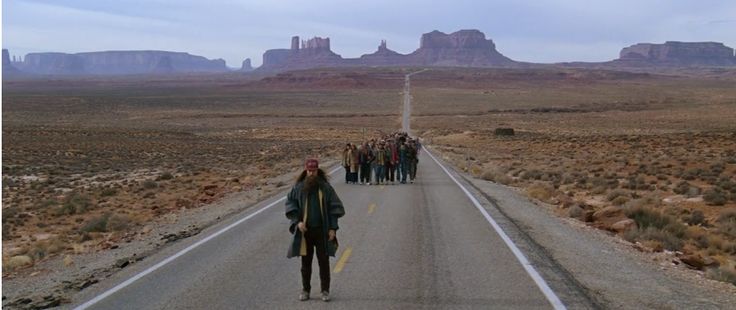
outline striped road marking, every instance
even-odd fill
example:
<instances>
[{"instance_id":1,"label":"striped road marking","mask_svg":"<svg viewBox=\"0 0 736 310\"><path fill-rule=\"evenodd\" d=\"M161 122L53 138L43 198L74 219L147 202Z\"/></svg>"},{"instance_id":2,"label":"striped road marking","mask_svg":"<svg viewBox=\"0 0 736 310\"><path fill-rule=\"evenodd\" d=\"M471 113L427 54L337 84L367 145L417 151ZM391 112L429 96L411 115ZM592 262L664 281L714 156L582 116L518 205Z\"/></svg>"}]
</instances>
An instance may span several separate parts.
<instances>
[{"instance_id":1,"label":"striped road marking","mask_svg":"<svg viewBox=\"0 0 736 310\"><path fill-rule=\"evenodd\" d=\"M442 165L428 149L426 152L465 194L477 208L515 256L522 266L545 296L555 310L562 310L566 308L557 295L552 290L546 282L532 265L526 257L502 229L498 224L482 206L478 200L451 174L449 170Z\"/></svg>"},{"instance_id":2,"label":"striped road marking","mask_svg":"<svg viewBox=\"0 0 736 310\"><path fill-rule=\"evenodd\" d=\"M74 310L84 310L133 283L176 259L218 236L250 219L277 204L285 200L285 196L274 201L262 208L252 213L208 236L189 246L184 249L152 266L110 289L90 300L74 308ZM341 167L337 167L327 173L331 175L343 168Z\"/></svg>"},{"instance_id":3,"label":"striped road marking","mask_svg":"<svg viewBox=\"0 0 736 310\"><path fill-rule=\"evenodd\" d=\"M333 273L338 273L342 271L346 263L352 252L352 248L348 247L342 254L335 267L333 271Z\"/></svg>"}]
</instances>

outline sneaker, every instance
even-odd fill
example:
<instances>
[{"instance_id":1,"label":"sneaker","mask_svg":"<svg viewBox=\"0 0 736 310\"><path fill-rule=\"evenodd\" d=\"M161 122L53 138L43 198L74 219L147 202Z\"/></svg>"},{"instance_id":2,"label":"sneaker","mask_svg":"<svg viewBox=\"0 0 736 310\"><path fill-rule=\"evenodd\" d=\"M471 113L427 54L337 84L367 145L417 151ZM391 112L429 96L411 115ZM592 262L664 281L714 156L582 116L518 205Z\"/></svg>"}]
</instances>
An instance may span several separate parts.
<instances>
[{"instance_id":1,"label":"sneaker","mask_svg":"<svg viewBox=\"0 0 736 310\"><path fill-rule=\"evenodd\" d=\"M309 292L305 291L302 291L299 295L299 300L301 301L305 301L309 299Z\"/></svg>"},{"instance_id":2,"label":"sneaker","mask_svg":"<svg viewBox=\"0 0 736 310\"><path fill-rule=\"evenodd\" d=\"M321 297L322 301L326 302L330 301L330 299L329 292L325 291L324 290L321 294Z\"/></svg>"}]
</instances>

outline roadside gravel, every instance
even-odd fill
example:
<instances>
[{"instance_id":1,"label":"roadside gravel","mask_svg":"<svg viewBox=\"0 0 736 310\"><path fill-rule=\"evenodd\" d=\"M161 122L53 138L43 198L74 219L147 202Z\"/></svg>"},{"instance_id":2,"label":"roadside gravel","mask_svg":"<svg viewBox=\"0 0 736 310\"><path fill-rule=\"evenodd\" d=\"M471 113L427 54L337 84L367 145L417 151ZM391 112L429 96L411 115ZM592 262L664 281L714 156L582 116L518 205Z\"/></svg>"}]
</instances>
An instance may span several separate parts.
<instances>
[{"instance_id":1,"label":"roadside gravel","mask_svg":"<svg viewBox=\"0 0 736 310\"><path fill-rule=\"evenodd\" d=\"M70 255L66 265L63 255L47 259L29 268L15 273L3 279L2 304L3 309L34 309L61 306L70 302L73 296L85 289L113 275L124 268L128 268L150 256L177 243L178 241L194 236L209 227L249 209L257 203L288 189L298 171L296 170L268 180L266 185L261 188L231 194L212 204L193 209L183 209L178 212L167 214L151 223L146 224L143 229L129 233L128 241L116 243L109 249L84 254ZM325 162L322 166L329 167L335 162Z\"/></svg>"},{"instance_id":2,"label":"roadside gravel","mask_svg":"<svg viewBox=\"0 0 736 310\"><path fill-rule=\"evenodd\" d=\"M554 206L532 201L518 189L475 178L467 174L459 174L468 185L468 189L479 198L484 207L517 245L556 292L563 292L560 297L569 308L658 309L722 309L733 308L736 303L736 286L727 283L706 279L701 272L688 269L671 253L648 253L637 250L634 245L612 234L590 227L577 220L557 217L551 210Z\"/></svg>"}]
</instances>

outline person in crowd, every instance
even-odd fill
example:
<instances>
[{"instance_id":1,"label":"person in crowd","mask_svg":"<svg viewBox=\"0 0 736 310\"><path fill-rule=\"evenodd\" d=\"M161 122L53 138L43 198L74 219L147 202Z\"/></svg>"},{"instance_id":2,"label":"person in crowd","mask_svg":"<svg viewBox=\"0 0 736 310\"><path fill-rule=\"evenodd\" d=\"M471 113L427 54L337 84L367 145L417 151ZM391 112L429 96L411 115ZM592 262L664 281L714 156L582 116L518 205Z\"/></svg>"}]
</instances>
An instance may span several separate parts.
<instances>
[{"instance_id":1,"label":"person in crowd","mask_svg":"<svg viewBox=\"0 0 736 310\"><path fill-rule=\"evenodd\" d=\"M338 218L345 216L345 209L340 199L334 189L330 184L324 171L320 169L317 159L308 159L305 164L305 170L300 174L290 192L287 196L285 214L290 221L289 231L294 235L287 253L288 258L301 256L301 268L302 290L299 295L299 300L304 301L309 299L311 284L312 262L315 251L318 260L321 288L321 299L326 302L330 300L330 279L329 256L335 257L338 244L336 234L338 228Z\"/></svg>"},{"instance_id":2,"label":"person in crowd","mask_svg":"<svg viewBox=\"0 0 736 310\"><path fill-rule=\"evenodd\" d=\"M353 184L357 184L358 182L358 172L360 168L358 150L355 144L351 144L351 152L350 173L350 180Z\"/></svg>"},{"instance_id":3,"label":"person in crowd","mask_svg":"<svg viewBox=\"0 0 736 310\"><path fill-rule=\"evenodd\" d=\"M376 172L377 169L376 156L378 148L378 145L375 139L371 139L369 143L369 144L373 158L371 162L370 168L370 172L372 176L372 179L369 179L369 185L376 184L378 181L378 176Z\"/></svg>"},{"instance_id":4,"label":"person in crowd","mask_svg":"<svg viewBox=\"0 0 736 310\"><path fill-rule=\"evenodd\" d=\"M358 167L358 184L362 184L363 176L362 167L363 163L362 162L363 158L362 154L364 146L362 143L358 147L356 156L357 155L358 161L357 159Z\"/></svg>"},{"instance_id":5,"label":"person in crowd","mask_svg":"<svg viewBox=\"0 0 736 310\"><path fill-rule=\"evenodd\" d=\"M344 167L345 171L345 182L346 184L350 183L350 169L352 158L352 149L350 143L347 143L347 144L344 149L342 155L342 166Z\"/></svg>"},{"instance_id":6,"label":"person in crowd","mask_svg":"<svg viewBox=\"0 0 736 310\"><path fill-rule=\"evenodd\" d=\"M387 144L387 151L389 156L386 167L386 181L392 184L396 183L395 182L395 177L396 173L395 173L398 166L398 149L397 151L395 140L393 136L389 136Z\"/></svg>"},{"instance_id":7,"label":"person in crowd","mask_svg":"<svg viewBox=\"0 0 736 310\"><path fill-rule=\"evenodd\" d=\"M406 184L407 175L408 169L408 147L403 139L400 138L399 141L398 154L399 152L399 169L400 181L399 179L400 184Z\"/></svg>"},{"instance_id":8,"label":"person in crowd","mask_svg":"<svg viewBox=\"0 0 736 310\"><path fill-rule=\"evenodd\" d=\"M410 183L414 183L416 176L418 160L418 153L416 143L414 139L410 139L407 149L408 175L409 174Z\"/></svg>"},{"instance_id":9,"label":"person in crowd","mask_svg":"<svg viewBox=\"0 0 736 310\"><path fill-rule=\"evenodd\" d=\"M376 151L376 162L375 160L376 166L376 183L380 185L385 182L385 171L387 163L389 159L389 155L385 146L385 141L381 140Z\"/></svg>"},{"instance_id":10,"label":"person in crowd","mask_svg":"<svg viewBox=\"0 0 736 310\"><path fill-rule=\"evenodd\" d=\"M363 147L360 152L360 162L361 166L360 175L360 184L370 185L371 179L371 165L374 160L373 156L373 152L371 148L369 143L364 143Z\"/></svg>"}]
</instances>

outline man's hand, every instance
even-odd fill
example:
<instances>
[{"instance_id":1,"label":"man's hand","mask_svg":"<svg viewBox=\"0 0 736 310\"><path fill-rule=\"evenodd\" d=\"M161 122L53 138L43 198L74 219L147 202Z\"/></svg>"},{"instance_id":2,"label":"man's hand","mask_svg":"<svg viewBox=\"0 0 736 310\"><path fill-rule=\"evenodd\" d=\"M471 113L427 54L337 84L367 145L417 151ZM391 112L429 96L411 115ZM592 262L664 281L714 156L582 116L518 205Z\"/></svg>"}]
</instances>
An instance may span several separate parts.
<instances>
[{"instance_id":1,"label":"man's hand","mask_svg":"<svg viewBox=\"0 0 736 310\"><path fill-rule=\"evenodd\" d=\"M329 229L328 234L329 241L333 241L335 239L336 235L336 231L334 230L330 230Z\"/></svg>"},{"instance_id":2,"label":"man's hand","mask_svg":"<svg viewBox=\"0 0 736 310\"><path fill-rule=\"evenodd\" d=\"M297 225L297 227L301 233L305 233L307 230L306 224L303 222L299 222Z\"/></svg>"}]
</instances>

